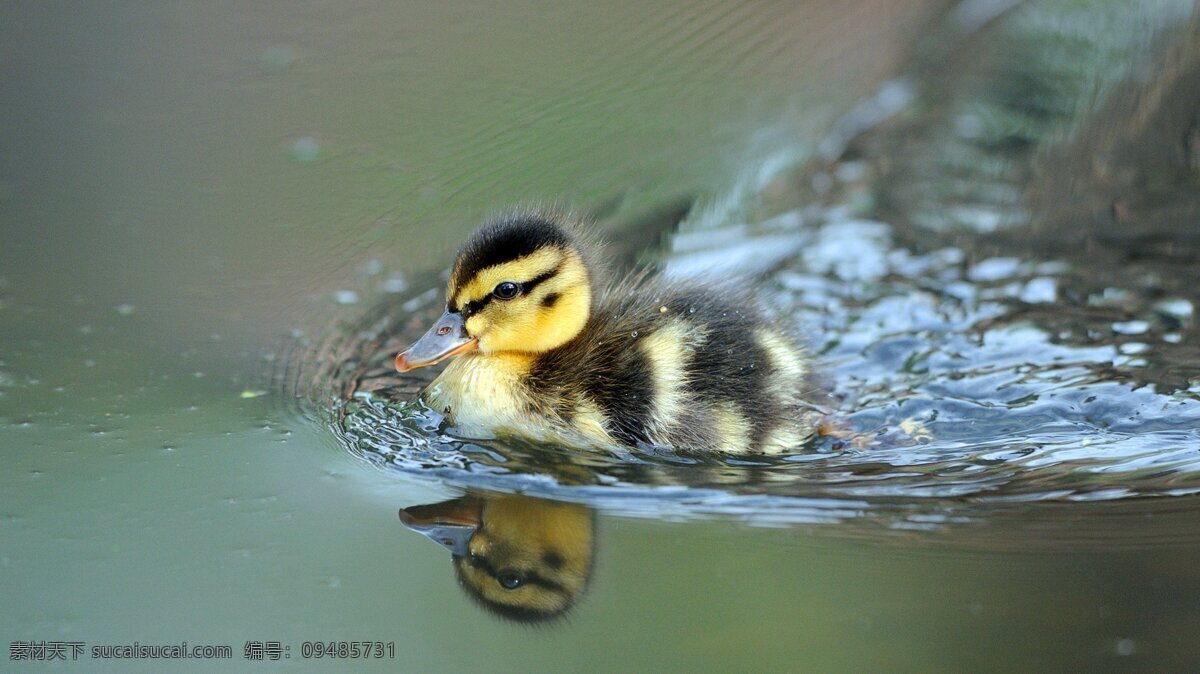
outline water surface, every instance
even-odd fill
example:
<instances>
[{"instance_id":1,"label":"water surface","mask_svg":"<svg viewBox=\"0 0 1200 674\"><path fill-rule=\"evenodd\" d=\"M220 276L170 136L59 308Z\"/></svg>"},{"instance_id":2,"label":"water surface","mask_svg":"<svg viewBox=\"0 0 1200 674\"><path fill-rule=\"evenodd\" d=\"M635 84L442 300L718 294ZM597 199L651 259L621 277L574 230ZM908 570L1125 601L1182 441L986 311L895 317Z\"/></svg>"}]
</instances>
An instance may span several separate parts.
<instances>
[{"instance_id":1,"label":"water surface","mask_svg":"<svg viewBox=\"0 0 1200 674\"><path fill-rule=\"evenodd\" d=\"M420 671L610 669L1056 669L1082 665L1182 669L1195 665L1198 622L1197 381L1193 144L1139 155L1178 119L1169 106L1125 111L1114 100L1188 101L1190 3L1030 3L981 28L940 2L649 6L610 2L567 7L358 3L213 7L138 3L72 9L23 2L0 9L0 224L0 449L0 597L7 640L231 644L240 669L244 642L278 640L298 656L302 641L360 639L396 642L395 660L360 664ZM670 453L600 456L510 443L463 443L403 404L421 385L377 367L418 331L454 248L481 218L512 203L550 200L595 213L622 263L649 262L678 275L711 266L714 248L741 264L762 263L761 300L802 326L826 375L836 414L861 441L824 440L782 460L741 462ZM457 590L446 551L401 526L396 509L458 497L466 489L518 492L579 504L597 513L593 578L567 619L537 630L508 624L480 611ZM871 94L898 115L867 130L873 107L842 117ZM216 668L214 662L124 662L112 669ZM1100 171L1092 158L1098 146L1133 171Z\"/></svg>"}]
</instances>

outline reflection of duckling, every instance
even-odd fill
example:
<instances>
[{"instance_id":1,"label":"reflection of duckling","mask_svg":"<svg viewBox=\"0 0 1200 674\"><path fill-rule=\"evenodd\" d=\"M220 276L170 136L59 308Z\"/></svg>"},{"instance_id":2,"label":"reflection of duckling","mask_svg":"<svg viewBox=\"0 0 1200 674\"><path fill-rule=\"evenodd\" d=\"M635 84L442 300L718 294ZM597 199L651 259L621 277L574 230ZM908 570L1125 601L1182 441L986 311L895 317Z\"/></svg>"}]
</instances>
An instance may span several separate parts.
<instances>
[{"instance_id":1,"label":"reflection of duckling","mask_svg":"<svg viewBox=\"0 0 1200 674\"><path fill-rule=\"evenodd\" d=\"M812 434L820 416L803 400L809 373L808 361L793 336L764 319L747 293L637 276L607 288L598 280L592 248L555 215L521 213L494 221L477 231L459 252L449 281L447 311L423 337L396 358L396 367L402 372L458 356L423 394L423 399L468 433L500 431L573 445L626 446L653 445L734 452L768 453L795 448Z\"/></svg>"},{"instance_id":2,"label":"reflection of duckling","mask_svg":"<svg viewBox=\"0 0 1200 674\"><path fill-rule=\"evenodd\" d=\"M483 607L503 617L526 621L544 620L562 615L585 590L590 577L593 555L593 513L585 506L514 495L469 496L441 503L400 509L400 518L405 525L428 536L450 550L456 575L464 590Z\"/></svg>"}]
</instances>

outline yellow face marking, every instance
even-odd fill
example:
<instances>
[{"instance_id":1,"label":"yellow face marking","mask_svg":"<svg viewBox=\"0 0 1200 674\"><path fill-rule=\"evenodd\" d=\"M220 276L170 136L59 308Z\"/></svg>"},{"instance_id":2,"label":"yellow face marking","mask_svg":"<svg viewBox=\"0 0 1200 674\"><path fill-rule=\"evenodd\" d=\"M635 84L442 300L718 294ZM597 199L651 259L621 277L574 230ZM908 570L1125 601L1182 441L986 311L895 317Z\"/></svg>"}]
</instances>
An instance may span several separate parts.
<instances>
[{"instance_id":1,"label":"yellow face marking","mask_svg":"<svg viewBox=\"0 0 1200 674\"><path fill-rule=\"evenodd\" d=\"M505 352L540 353L563 345L582 330L590 314L591 294L588 272L580 256L573 251L557 248L540 249L525 257L481 270L460 289L451 291L451 307L460 309L468 303L484 301L498 284L507 281L523 283L554 273L511 300L488 299L477 312L466 319L465 326L469 335L478 339L478 349L481 354Z\"/></svg>"},{"instance_id":2,"label":"yellow face marking","mask_svg":"<svg viewBox=\"0 0 1200 674\"><path fill-rule=\"evenodd\" d=\"M448 295L455 309L461 309L467 302L481 300L490 294L498 284L505 281L520 282L527 281L555 268L569 254L561 248L551 247L538 250L529 255L480 270L460 288L448 288Z\"/></svg>"}]
</instances>

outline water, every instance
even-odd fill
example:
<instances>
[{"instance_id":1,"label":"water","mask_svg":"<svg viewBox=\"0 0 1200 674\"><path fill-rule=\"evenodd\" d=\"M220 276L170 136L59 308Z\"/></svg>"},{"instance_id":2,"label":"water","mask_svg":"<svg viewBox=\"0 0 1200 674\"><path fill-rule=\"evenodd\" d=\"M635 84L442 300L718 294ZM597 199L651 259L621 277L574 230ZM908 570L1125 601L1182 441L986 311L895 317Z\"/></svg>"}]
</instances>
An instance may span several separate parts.
<instances>
[{"instance_id":1,"label":"water","mask_svg":"<svg viewBox=\"0 0 1200 674\"><path fill-rule=\"evenodd\" d=\"M68 17L33 3L4 9L0 80L6 131L0 132L0 448L0 597L7 640L228 644L241 668L247 640L280 641L293 664L326 670L333 662L302 657L303 642L361 638L395 643L395 657L356 665L433 671L563 669L1058 669L1081 666L1192 669L1197 661L1200 446L1194 167L1187 142L1196 59L1190 3L1028 3L977 32L963 32L990 4L973 2L945 16L943 3L662 8L611 3L557 9L382 5L268 7L230 12L153 5L82 9ZM559 199L595 213L621 265L654 264L677 276L713 269L714 258L758 267L762 303L801 325L821 367L841 436L778 459L723 459L665 451L605 455L515 443L458 440L411 401L423 380L396 376L387 363L440 304L441 272L473 224L513 201ZM483 613L458 590L447 551L402 526L397 508L512 493L535 514L544 500L568 504L595 533L586 588L564 619L530 630ZM112 668L162 671L164 662L114 662Z\"/></svg>"}]
</instances>

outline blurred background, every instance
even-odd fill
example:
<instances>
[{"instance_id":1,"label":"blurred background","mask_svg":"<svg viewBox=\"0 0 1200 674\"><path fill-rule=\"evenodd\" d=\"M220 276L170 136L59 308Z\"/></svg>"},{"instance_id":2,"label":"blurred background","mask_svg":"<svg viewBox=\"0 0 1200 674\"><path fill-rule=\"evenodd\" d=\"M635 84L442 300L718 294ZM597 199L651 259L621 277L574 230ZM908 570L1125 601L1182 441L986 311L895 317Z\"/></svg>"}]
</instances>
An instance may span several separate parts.
<instances>
[{"instance_id":1,"label":"blurred background","mask_svg":"<svg viewBox=\"0 0 1200 674\"><path fill-rule=\"evenodd\" d=\"M1200 535L1200 354L1194 320L1200 264L1200 31L1193 1L940 1L603 3L512 2L6 3L0 9L0 524L0 633L6 641L231 644L237 664L251 639L290 645L289 665L321 670L347 663L301 658L302 641L395 641L396 656L352 666L426 671L608 669L911 670L1113 668L1192 669L1200 659ZM829 446L766 469L768 487L723 463L708 471L587 465L580 490L561 474L545 488L536 463L442 448L432 459L348 423L343 393L362 382L339 362L377 362L412 329L402 319L431 305L457 244L489 213L523 203L559 203L592 213L624 253L671 269L705 267L715 249L747 265L787 241L765 271L764 302L803 324L847 417L860 432L903 435L874 453ZM479 612L456 588L446 551L400 526L396 508L453 497L468 487L531 491L598 509L595 580L568 620L535 630ZM87 667L157 670L226 668L216 661L88 661ZM393 418L382 403L348 416Z\"/></svg>"}]
</instances>

